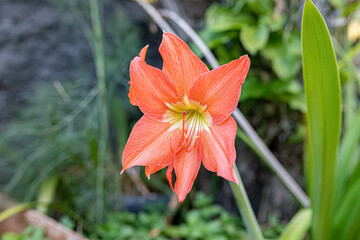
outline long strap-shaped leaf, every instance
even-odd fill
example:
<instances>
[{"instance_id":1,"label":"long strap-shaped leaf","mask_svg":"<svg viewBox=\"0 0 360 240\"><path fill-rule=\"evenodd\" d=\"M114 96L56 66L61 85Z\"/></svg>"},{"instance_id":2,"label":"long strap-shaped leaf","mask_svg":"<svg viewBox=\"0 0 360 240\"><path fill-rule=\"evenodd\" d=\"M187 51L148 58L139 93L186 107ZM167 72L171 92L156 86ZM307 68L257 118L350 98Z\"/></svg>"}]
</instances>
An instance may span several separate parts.
<instances>
[{"instance_id":1,"label":"long strap-shaped leaf","mask_svg":"<svg viewBox=\"0 0 360 240\"><path fill-rule=\"evenodd\" d=\"M340 103L341 105L340 84L338 70L333 47L327 27L321 15L315 6L310 0L306 0L303 14L301 35L302 45L303 67L303 74L305 89L307 109L309 160L308 164L309 186L313 210L312 235L312 239L318 240L329 239L328 235L330 230L334 197L335 174L336 158L340 132L341 118Z\"/></svg>"}]
</instances>

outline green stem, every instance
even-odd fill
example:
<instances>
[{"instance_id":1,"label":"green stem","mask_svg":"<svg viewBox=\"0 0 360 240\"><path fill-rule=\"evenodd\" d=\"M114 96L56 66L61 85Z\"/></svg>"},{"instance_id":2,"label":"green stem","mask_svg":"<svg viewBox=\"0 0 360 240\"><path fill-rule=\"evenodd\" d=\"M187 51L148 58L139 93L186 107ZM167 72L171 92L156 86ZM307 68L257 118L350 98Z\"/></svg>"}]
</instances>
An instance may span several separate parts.
<instances>
[{"instance_id":1,"label":"green stem","mask_svg":"<svg viewBox=\"0 0 360 240\"><path fill-rule=\"evenodd\" d=\"M92 23L93 31L93 55L94 55L98 86L99 90L100 104L99 112L100 122L100 137L98 146L97 165L97 174L96 189L97 195L96 206L97 220L99 221L103 218L104 202L104 163L106 156L106 150L108 139L109 132L108 125L108 120L107 97L106 85L105 64L104 49L102 28L101 26L99 8L97 0L90 0L90 11Z\"/></svg>"},{"instance_id":2,"label":"green stem","mask_svg":"<svg viewBox=\"0 0 360 240\"><path fill-rule=\"evenodd\" d=\"M249 200L240 175L236 166L235 164L234 169L239 182L239 184L233 183L235 182L230 182L230 185L241 215L251 239L254 240L262 240L264 239L259 225L255 216Z\"/></svg>"}]
</instances>

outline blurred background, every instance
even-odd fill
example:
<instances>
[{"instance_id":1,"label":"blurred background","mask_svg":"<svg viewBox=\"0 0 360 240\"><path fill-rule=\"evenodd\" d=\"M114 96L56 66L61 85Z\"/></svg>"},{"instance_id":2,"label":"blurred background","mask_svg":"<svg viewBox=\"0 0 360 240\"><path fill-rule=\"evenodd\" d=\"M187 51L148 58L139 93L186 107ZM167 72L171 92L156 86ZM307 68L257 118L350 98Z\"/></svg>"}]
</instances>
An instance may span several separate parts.
<instances>
[{"instance_id":1,"label":"blurred background","mask_svg":"<svg viewBox=\"0 0 360 240\"><path fill-rule=\"evenodd\" d=\"M128 98L129 64L143 46L150 44L146 63L161 68L162 61L157 49L161 42L162 31L135 0L106 0L97 2L92 0L1 0L0 5L0 193L20 202L42 202L51 203L48 207L39 209L64 225L92 239L242 239L246 234L230 189L228 183L202 167L193 189L184 203L178 204L165 178L165 172L161 171L147 180L142 167L133 168L121 175L121 155L132 127L142 115L138 108L131 105ZM150 2L158 9L168 9L178 14L194 28L216 57L221 65L246 54L250 56L252 66L243 87L239 107L269 148L302 187L306 188L303 166L306 107L302 84L300 28L303 1L291 0L154 0ZM241 131L236 140L238 166L254 210L269 239L276 239L283 227L298 209L298 204L247 143ZM360 71L360 3L355 0L314 0L329 27L338 60L342 83L344 114L351 114L359 102ZM182 30L169 20L177 33L200 58L203 54ZM97 16L101 23L96 26Z\"/></svg>"}]
</instances>

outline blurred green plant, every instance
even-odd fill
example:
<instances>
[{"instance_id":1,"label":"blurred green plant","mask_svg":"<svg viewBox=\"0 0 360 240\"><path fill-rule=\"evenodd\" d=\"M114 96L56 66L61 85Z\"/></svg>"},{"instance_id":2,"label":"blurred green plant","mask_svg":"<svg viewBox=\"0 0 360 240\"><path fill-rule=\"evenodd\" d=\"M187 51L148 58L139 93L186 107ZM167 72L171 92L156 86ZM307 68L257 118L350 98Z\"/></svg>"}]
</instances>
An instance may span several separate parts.
<instances>
[{"instance_id":1,"label":"blurred green plant","mask_svg":"<svg viewBox=\"0 0 360 240\"><path fill-rule=\"evenodd\" d=\"M86 221L86 227L91 228L92 224L99 219L95 214L97 193L102 192L100 211L120 209L122 189L119 173L121 169L120 154L126 142L132 120L139 113L131 109L127 99L128 85L128 65L133 56L138 55L139 43L138 29L131 25L119 7L113 7L102 23L105 48L101 50L104 56L107 91L106 98L101 99L103 103L99 104L99 91L95 80L93 63L85 64L79 68L76 79L57 79L50 83L40 82L33 85L34 92L32 97L28 100L19 113L16 119L7 125L7 130L2 132L0 140L0 156L1 160L0 175L0 189L15 198L25 202L35 199L39 191L39 199L45 197L49 200L54 199L67 213L76 208L77 215L81 216L81 221ZM90 13L88 1L79 0L75 1L54 1L54 3L63 14L63 23L80 28L88 38L90 45L93 45L92 30L89 26ZM106 139L105 150L101 156L107 164L99 164L99 144L101 132L99 121L99 111L103 109L104 101L109 110L107 114L107 122L109 134ZM51 184L45 190L53 196L45 196L42 186L54 177L58 179L57 184ZM103 174L103 181L96 182L96 177L101 171Z\"/></svg>"},{"instance_id":2,"label":"blurred green plant","mask_svg":"<svg viewBox=\"0 0 360 240\"><path fill-rule=\"evenodd\" d=\"M290 107L305 112L305 106L302 88L297 80L301 66L300 32L297 28L296 6L292 3L288 10L281 5L283 1L275 2L271 0L235 0L233 1L227 1L222 5L214 4L206 11L206 27L199 33L201 37L207 45L214 53L220 64L226 63L242 55L247 53L251 55L252 66L249 72L247 80L244 84L240 101L245 101L251 99L264 99L275 102L283 102L288 103ZM192 47L200 57L203 54L194 46Z\"/></svg>"},{"instance_id":3,"label":"blurred green plant","mask_svg":"<svg viewBox=\"0 0 360 240\"><path fill-rule=\"evenodd\" d=\"M247 233L240 217L229 213L219 205L213 204L213 199L202 192L198 192L193 203L193 209L189 210L182 209L180 212L181 216L179 223L170 225L166 223L165 213L160 211L152 210L141 212L137 214L128 212L110 214L105 223L97 226L95 234L89 239L117 240L154 239L160 240L165 239L195 239L199 240L204 239L216 240L227 239L248 239ZM276 239L283 229L282 225L278 223L276 219L273 219L269 228L264 230L264 234L267 239Z\"/></svg>"},{"instance_id":4,"label":"blurred green plant","mask_svg":"<svg viewBox=\"0 0 360 240\"><path fill-rule=\"evenodd\" d=\"M21 234L17 234L10 232L5 232L5 233L1 235L1 239L4 240L47 240L47 238L45 238L44 230L41 228L36 228L32 226L28 226Z\"/></svg>"}]
</instances>

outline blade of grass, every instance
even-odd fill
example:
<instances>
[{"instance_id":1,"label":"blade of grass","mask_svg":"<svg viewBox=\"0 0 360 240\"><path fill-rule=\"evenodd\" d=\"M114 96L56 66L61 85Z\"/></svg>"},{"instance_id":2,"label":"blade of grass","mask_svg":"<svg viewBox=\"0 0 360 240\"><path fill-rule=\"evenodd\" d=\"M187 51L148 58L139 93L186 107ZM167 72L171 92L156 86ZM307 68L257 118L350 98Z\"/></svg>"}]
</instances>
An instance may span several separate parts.
<instances>
[{"instance_id":1,"label":"blade of grass","mask_svg":"<svg viewBox=\"0 0 360 240\"><path fill-rule=\"evenodd\" d=\"M105 63L103 36L100 18L99 5L98 0L90 0L90 11L93 30L93 38L92 47L96 70L97 80L99 91L99 98L100 106L99 110L100 118L100 137L98 145L97 171L96 192L97 192L96 205L97 221L101 221L103 217L104 207L104 164L106 156L106 150L108 142L109 131L108 124L107 94L106 86Z\"/></svg>"},{"instance_id":2,"label":"blade of grass","mask_svg":"<svg viewBox=\"0 0 360 240\"><path fill-rule=\"evenodd\" d=\"M29 202L31 203L25 203L17 205L13 207L9 208L5 210L0 213L0 223L5 220L11 217L16 214L24 211L34 207L37 204L33 202Z\"/></svg>"},{"instance_id":3,"label":"blade of grass","mask_svg":"<svg viewBox=\"0 0 360 240\"><path fill-rule=\"evenodd\" d=\"M315 6L310 0L306 0L303 13L301 36L302 44L303 68L303 72L307 109L308 139L309 149L312 159L310 168L312 169L311 176L312 181L311 186L312 194L311 192L313 212L312 231L311 230L312 239L329 239L330 228L333 212L335 177L335 173L337 150L340 135L341 117L341 112L340 83L337 65L334 50L327 27L321 15Z\"/></svg>"},{"instance_id":4,"label":"blade of grass","mask_svg":"<svg viewBox=\"0 0 360 240\"><path fill-rule=\"evenodd\" d=\"M359 195L360 189L360 178L358 177L357 181L352 184L343 195L341 200L341 204L339 204L336 212L335 212L333 224L331 227L332 230L331 239L335 240L340 239L358 239L359 235L357 235L358 231L359 231L360 213Z\"/></svg>"},{"instance_id":5,"label":"blade of grass","mask_svg":"<svg viewBox=\"0 0 360 240\"><path fill-rule=\"evenodd\" d=\"M344 190L345 181L353 174L354 169L357 164L358 159L356 157L356 152L359 144L360 138L360 108L356 115L350 124L351 128L348 128L345 132L342 140L340 145L339 154L337 159L336 176L336 186L335 190L337 199L341 197Z\"/></svg>"},{"instance_id":6,"label":"blade of grass","mask_svg":"<svg viewBox=\"0 0 360 240\"><path fill-rule=\"evenodd\" d=\"M279 240L303 240L306 234L309 230L311 225L312 214L312 210L309 208L305 208L307 209L302 209L296 213L296 214L291 220L286 227L279 238Z\"/></svg>"}]
</instances>

